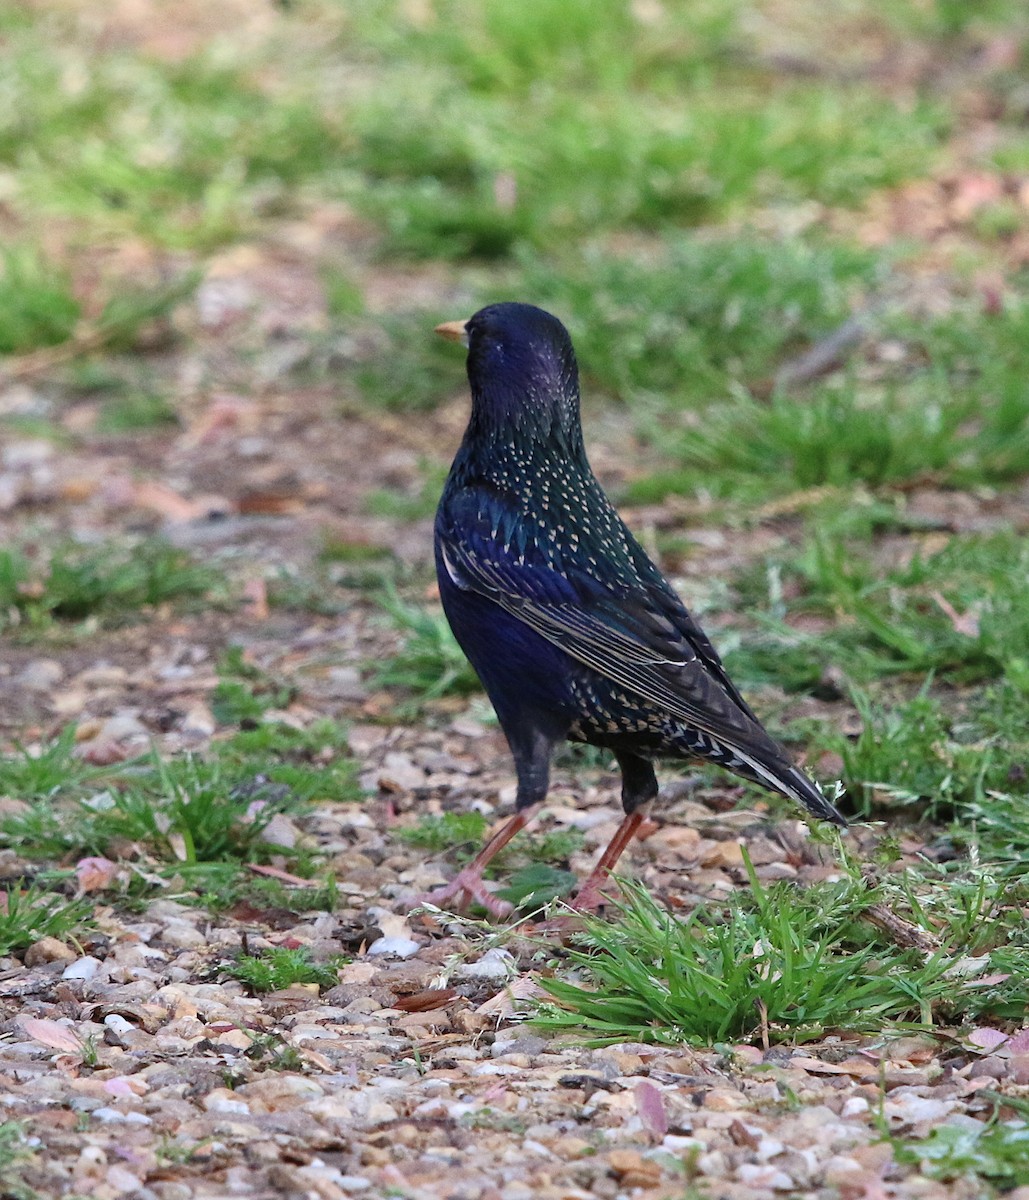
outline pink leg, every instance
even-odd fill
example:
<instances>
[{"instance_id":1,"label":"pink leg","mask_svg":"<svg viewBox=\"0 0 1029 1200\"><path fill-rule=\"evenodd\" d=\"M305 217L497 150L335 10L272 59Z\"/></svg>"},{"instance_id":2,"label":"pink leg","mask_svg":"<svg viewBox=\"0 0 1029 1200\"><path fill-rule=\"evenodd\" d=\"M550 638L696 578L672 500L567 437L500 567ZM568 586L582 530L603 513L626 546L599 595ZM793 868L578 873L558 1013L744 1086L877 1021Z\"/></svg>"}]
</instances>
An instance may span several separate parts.
<instances>
[{"instance_id":1,"label":"pink leg","mask_svg":"<svg viewBox=\"0 0 1029 1200\"><path fill-rule=\"evenodd\" d=\"M490 838L474 859L447 884L419 898L440 907L462 895L466 898L464 902L475 901L481 905L494 917L507 916L512 910L512 905L495 897L485 884L482 873L489 862L529 823L539 805L533 805L518 812Z\"/></svg>"},{"instance_id":2,"label":"pink leg","mask_svg":"<svg viewBox=\"0 0 1029 1200\"><path fill-rule=\"evenodd\" d=\"M571 905L574 910L580 912L594 912L608 901L601 890L621 855L645 818L645 806L641 806L625 817L591 873L584 881Z\"/></svg>"}]
</instances>

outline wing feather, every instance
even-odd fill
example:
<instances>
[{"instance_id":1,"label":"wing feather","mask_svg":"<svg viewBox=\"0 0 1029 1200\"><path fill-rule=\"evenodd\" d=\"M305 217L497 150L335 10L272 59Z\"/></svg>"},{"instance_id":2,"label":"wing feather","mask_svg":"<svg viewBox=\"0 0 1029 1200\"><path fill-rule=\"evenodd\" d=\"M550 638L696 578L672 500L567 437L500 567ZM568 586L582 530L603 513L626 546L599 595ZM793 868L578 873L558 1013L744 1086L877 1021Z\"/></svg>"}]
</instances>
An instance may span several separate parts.
<instances>
[{"instance_id":1,"label":"wing feather","mask_svg":"<svg viewBox=\"0 0 1029 1200\"><path fill-rule=\"evenodd\" d=\"M608 582L565 560L558 572L542 552L533 553L523 540L514 553L501 539L505 523L480 512L474 524L462 519L459 535L450 521L437 527L444 562L453 582L488 597L577 660L623 688L734 747L778 751L728 677L714 649L654 567L654 579L632 578Z\"/></svg>"}]
</instances>

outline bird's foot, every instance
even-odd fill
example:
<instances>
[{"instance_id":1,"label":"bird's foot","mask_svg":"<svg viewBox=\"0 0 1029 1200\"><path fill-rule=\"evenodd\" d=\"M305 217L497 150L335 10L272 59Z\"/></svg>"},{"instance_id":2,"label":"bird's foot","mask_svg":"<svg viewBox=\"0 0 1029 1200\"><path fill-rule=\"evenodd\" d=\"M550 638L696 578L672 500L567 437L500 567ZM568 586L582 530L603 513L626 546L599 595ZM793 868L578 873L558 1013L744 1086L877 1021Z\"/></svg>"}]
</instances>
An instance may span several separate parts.
<instances>
[{"instance_id":1,"label":"bird's foot","mask_svg":"<svg viewBox=\"0 0 1029 1200\"><path fill-rule=\"evenodd\" d=\"M525 927L527 931L540 936L554 936L569 939L573 939L584 932L585 926L582 917L598 915L602 909L614 903L615 887L607 876L586 879L573 899L566 901L567 912L562 915L552 915L532 922ZM605 885L609 891L604 891Z\"/></svg>"},{"instance_id":2,"label":"bird's foot","mask_svg":"<svg viewBox=\"0 0 1029 1200\"><path fill-rule=\"evenodd\" d=\"M616 887L607 876L595 879L591 875L583 884L574 898L570 901L569 906L575 913L595 915L603 908L612 904L615 898L610 891L616 891ZM606 886L610 892L604 892Z\"/></svg>"},{"instance_id":3,"label":"bird's foot","mask_svg":"<svg viewBox=\"0 0 1029 1200\"><path fill-rule=\"evenodd\" d=\"M463 907L472 902L479 903L495 920L505 917L513 911L513 905L496 897L488 888L480 873L465 867L449 883L419 897L419 901L427 902L444 909L456 899L461 898L457 907Z\"/></svg>"}]
</instances>

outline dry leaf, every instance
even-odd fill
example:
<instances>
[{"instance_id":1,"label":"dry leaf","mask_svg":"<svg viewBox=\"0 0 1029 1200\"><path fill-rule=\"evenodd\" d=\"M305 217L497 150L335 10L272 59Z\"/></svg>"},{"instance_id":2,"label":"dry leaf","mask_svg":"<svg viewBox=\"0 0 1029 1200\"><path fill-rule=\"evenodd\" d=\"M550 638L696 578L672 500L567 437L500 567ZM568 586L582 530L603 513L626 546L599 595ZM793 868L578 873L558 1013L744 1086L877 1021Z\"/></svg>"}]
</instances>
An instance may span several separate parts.
<instances>
[{"instance_id":1,"label":"dry leaf","mask_svg":"<svg viewBox=\"0 0 1029 1200\"><path fill-rule=\"evenodd\" d=\"M651 1082L644 1080L636 1085L633 1092L636 1102L638 1113L644 1126L656 1144L660 1143L668 1133L669 1124L663 1097L659 1089Z\"/></svg>"},{"instance_id":2,"label":"dry leaf","mask_svg":"<svg viewBox=\"0 0 1029 1200\"><path fill-rule=\"evenodd\" d=\"M180 861L188 861L189 855L184 836L178 833L167 833L167 840L170 847L176 858Z\"/></svg>"},{"instance_id":3,"label":"dry leaf","mask_svg":"<svg viewBox=\"0 0 1029 1200\"><path fill-rule=\"evenodd\" d=\"M131 1076L117 1076L103 1081L102 1085L105 1092L116 1097L134 1097L143 1095L150 1089L147 1081L139 1075Z\"/></svg>"},{"instance_id":4,"label":"dry leaf","mask_svg":"<svg viewBox=\"0 0 1029 1200\"><path fill-rule=\"evenodd\" d=\"M425 1012L445 1007L459 995L457 989L451 988L428 988L407 995L399 996L393 1000L390 1007L407 1012Z\"/></svg>"},{"instance_id":5,"label":"dry leaf","mask_svg":"<svg viewBox=\"0 0 1029 1200\"><path fill-rule=\"evenodd\" d=\"M1018 1055L1029 1053L1029 1027L1020 1030L1011 1037L1009 1043L1009 1048L1013 1054Z\"/></svg>"},{"instance_id":6,"label":"dry leaf","mask_svg":"<svg viewBox=\"0 0 1029 1200\"><path fill-rule=\"evenodd\" d=\"M74 1030L62 1023L48 1019L27 1017L18 1019L19 1026L26 1035L44 1045L69 1054L81 1056L82 1042Z\"/></svg>"},{"instance_id":7,"label":"dry leaf","mask_svg":"<svg viewBox=\"0 0 1029 1200\"><path fill-rule=\"evenodd\" d=\"M498 1019L509 1019L515 1015L518 1004L525 1001L542 997L546 994L536 975L528 974L512 981L501 991L475 1009L476 1013Z\"/></svg>"},{"instance_id":8,"label":"dry leaf","mask_svg":"<svg viewBox=\"0 0 1029 1200\"><path fill-rule=\"evenodd\" d=\"M994 1050L1009 1040L1008 1036L1000 1031L989 1027L981 1027L973 1030L968 1036L968 1041L974 1045L990 1051Z\"/></svg>"}]
</instances>

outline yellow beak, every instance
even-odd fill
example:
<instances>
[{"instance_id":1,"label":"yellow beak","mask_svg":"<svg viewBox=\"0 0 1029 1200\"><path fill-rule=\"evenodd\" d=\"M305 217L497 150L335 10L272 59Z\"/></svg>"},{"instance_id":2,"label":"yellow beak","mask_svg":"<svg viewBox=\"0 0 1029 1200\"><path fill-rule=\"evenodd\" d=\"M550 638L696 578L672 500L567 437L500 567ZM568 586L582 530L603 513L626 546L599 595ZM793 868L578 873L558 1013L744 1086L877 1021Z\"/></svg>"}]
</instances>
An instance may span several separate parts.
<instances>
[{"instance_id":1,"label":"yellow beak","mask_svg":"<svg viewBox=\"0 0 1029 1200\"><path fill-rule=\"evenodd\" d=\"M468 336L466 328L467 320L457 320L443 323L435 327L435 333L448 340L460 342L468 346Z\"/></svg>"}]
</instances>

